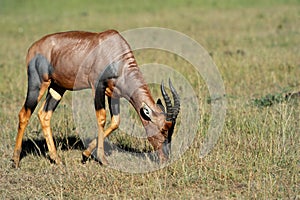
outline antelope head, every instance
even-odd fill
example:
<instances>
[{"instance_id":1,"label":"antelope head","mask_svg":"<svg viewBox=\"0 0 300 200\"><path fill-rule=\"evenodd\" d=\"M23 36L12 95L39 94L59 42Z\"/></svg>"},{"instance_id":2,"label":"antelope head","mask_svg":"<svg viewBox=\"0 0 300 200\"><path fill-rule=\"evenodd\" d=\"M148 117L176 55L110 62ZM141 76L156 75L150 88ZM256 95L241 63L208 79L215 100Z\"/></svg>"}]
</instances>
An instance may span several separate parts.
<instances>
[{"instance_id":1,"label":"antelope head","mask_svg":"<svg viewBox=\"0 0 300 200\"><path fill-rule=\"evenodd\" d=\"M141 116L146 120L150 122L145 126L145 128L148 136L148 140L154 148L158 153L159 158L161 162L168 160L170 154L171 148L172 134L173 136L174 128L176 123L176 119L180 110L180 99L178 94L169 79L169 84L171 92L173 97L174 104L173 106L170 98L165 90L163 81L161 87L161 91L163 98L165 102L166 108L165 107L160 99L157 100L156 107L155 109L152 109L147 105L145 103L141 109Z\"/></svg>"}]
</instances>

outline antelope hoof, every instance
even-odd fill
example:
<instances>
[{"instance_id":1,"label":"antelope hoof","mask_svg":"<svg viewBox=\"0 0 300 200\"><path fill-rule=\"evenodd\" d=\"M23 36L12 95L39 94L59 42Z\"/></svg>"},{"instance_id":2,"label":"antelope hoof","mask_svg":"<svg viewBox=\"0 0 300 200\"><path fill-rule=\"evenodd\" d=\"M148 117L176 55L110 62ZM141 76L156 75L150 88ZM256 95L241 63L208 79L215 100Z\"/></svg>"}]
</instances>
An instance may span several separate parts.
<instances>
[{"instance_id":1,"label":"antelope hoof","mask_svg":"<svg viewBox=\"0 0 300 200\"><path fill-rule=\"evenodd\" d=\"M104 155L100 160L102 161L100 161L102 165L107 166L109 164L106 158L105 157Z\"/></svg>"},{"instance_id":2,"label":"antelope hoof","mask_svg":"<svg viewBox=\"0 0 300 200\"><path fill-rule=\"evenodd\" d=\"M63 164L60 158L61 157L57 157L54 161L55 161L55 164L60 165L62 165Z\"/></svg>"},{"instance_id":3,"label":"antelope hoof","mask_svg":"<svg viewBox=\"0 0 300 200\"><path fill-rule=\"evenodd\" d=\"M61 165L62 163L61 158L58 156L57 155L53 156L50 155L50 161L56 164L57 165Z\"/></svg>"},{"instance_id":4,"label":"antelope hoof","mask_svg":"<svg viewBox=\"0 0 300 200\"><path fill-rule=\"evenodd\" d=\"M82 158L81 162L82 164L86 164L86 163L89 158L90 157L86 155L85 151L83 152L82 153Z\"/></svg>"},{"instance_id":5,"label":"antelope hoof","mask_svg":"<svg viewBox=\"0 0 300 200\"><path fill-rule=\"evenodd\" d=\"M19 159L13 158L11 159L12 163L12 168L17 168L15 169L19 168Z\"/></svg>"},{"instance_id":6,"label":"antelope hoof","mask_svg":"<svg viewBox=\"0 0 300 200\"><path fill-rule=\"evenodd\" d=\"M11 162L12 160L12 168L19 168L20 157L21 151L22 150L15 150L12 157Z\"/></svg>"}]
</instances>

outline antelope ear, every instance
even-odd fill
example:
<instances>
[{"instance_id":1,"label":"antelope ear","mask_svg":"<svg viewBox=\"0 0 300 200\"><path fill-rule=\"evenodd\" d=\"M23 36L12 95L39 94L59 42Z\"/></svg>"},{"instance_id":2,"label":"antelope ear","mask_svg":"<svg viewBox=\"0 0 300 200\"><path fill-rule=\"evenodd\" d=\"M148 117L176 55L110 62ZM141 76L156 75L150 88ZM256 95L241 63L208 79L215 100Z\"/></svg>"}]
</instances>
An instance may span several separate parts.
<instances>
[{"instance_id":1,"label":"antelope ear","mask_svg":"<svg viewBox=\"0 0 300 200\"><path fill-rule=\"evenodd\" d=\"M142 104L142 108L140 109L140 113L143 118L144 119L148 121L151 121L152 117L152 111L148 105L144 103Z\"/></svg>"},{"instance_id":2,"label":"antelope ear","mask_svg":"<svg viewBox=\"0 0 300 200\"><path fill-rule=\"evenodd\" d=\"M159 99L157 100L157 104L161 109L165 114L165 108L162 103L161 99Z\"/></svg>"}]
</instances>

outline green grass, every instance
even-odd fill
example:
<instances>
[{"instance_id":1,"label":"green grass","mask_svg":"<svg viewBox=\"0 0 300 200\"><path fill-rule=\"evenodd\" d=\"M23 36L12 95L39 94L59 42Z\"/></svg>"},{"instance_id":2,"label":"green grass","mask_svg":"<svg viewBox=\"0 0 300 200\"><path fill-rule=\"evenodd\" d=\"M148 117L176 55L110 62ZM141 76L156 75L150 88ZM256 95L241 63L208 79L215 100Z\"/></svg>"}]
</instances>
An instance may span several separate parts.
<instances>
[{"instance_id":1,"label":"green grass","mask_svg":"<svg viewBox=\"0 0 300 200\"><path fill-rule=\"evenodd\" d=\"M18 1L0 0L0 7L0 131L0 198L5 199L47 198L52 199L214 199L300 199L300 182L299 171L300 159L300 117L299 98L284 100L277 96L300 91L300 37L300 5L298 0L228 1L133 1L132 3L124 1L68 1L62 4L61 1ZM26 156L21 160L21 170L11 169L11 158L17 130L18 112L25 98L27 83L25 60L27 50L31 43L48 33L69 30L80 30L101 31L112 28L122 31L133 28L155 26L170 28L186 34L200 43L211 55L219 70L224 81L228 103L224 129L216 146L207 157L199 159L199 151L208 127L210 112L209 95L204 81L197 78L194 71L186 61L164 52L152 50L134 52L139 63L162 63L171 66L187 78L200 98L201 120L196 124L199 128L196 137L191 146L181 158L169 166L154 172L142 174L125 173L100 165L92 160L85 165L80 164L81 154L80 142L72 116L72 97L70 93L66 95L54 115L52 125L59 154L65 162L65 167L59 167L52 164L39 151L43 152L45 145L36 113L31 118L24 140L32 146L37 144L38 148L25 149ZM118 131L111 136L112 140L120 146L142 150L149 150L149 145L146 141L130 137L124 132ZM150 86L155 96L159 96L157 88ZM254 100L263 106L253 105ZM272 100L272 105L267 104Z\"/></svg>"}]
</instances>

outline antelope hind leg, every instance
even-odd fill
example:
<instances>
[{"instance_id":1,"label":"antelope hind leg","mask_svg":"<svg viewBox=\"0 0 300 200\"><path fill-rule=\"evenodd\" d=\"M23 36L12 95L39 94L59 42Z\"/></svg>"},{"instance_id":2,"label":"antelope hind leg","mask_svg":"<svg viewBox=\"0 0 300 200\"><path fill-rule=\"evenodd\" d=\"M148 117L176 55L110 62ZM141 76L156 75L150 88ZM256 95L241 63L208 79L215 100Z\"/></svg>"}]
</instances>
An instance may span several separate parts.
<instances>
[{"instance_id":1,"label":"antelope hind leg","mask_svg":"<svg viewBox=\"0 0 300 200\"><path fill-rule=\"evenodd\" d=\"M28 79L28 83L27 96L24 105L20 111L19 114L19 118L18 133L16 138L16 142L12 158L13 163L12 167L18 168L19 166L21 150L22 150L22 141L24 134L26 128L29 120L36 107L38 103L49 86L50 84L50 80L48 80L48 74L46 73L48 66L46 65L36 66L36 62L35 61L39 58L34 58L32 62L29 63L28 68L28 74L30 74L29 78ZM41 74L40 70L43 71ZM42 82L40 81L43 80Z\"/></svg>"},{"instance_id":2,"label":"antelope hind leg","mask_svg":"<svg viewBox=\"0 0 300 200\"><path fill-rule=\"evenodd\" d=\"M53 138L52 132L51 130L50 123L52 115L60 101L61 98L65 91L64 89L58 89L57 87L55 91L53 88L50 88L48 93L46 97L46 99L38 113L38 116L40 120L44 136L46 140L47 145L49 152L50 159L56 163L57 164L61 164L61 160L57 153Z\"/></svg>"}]
</instances>

